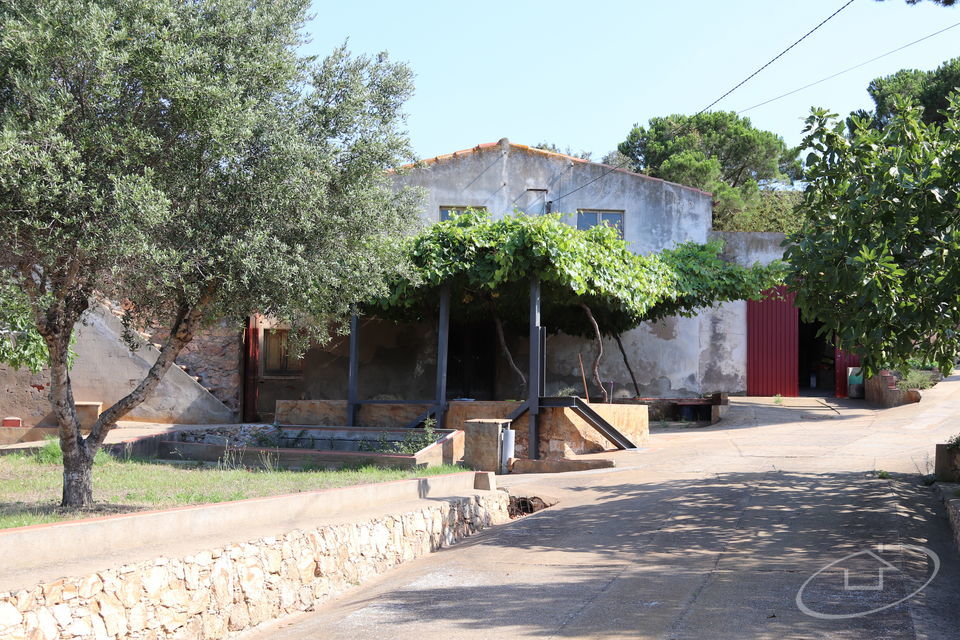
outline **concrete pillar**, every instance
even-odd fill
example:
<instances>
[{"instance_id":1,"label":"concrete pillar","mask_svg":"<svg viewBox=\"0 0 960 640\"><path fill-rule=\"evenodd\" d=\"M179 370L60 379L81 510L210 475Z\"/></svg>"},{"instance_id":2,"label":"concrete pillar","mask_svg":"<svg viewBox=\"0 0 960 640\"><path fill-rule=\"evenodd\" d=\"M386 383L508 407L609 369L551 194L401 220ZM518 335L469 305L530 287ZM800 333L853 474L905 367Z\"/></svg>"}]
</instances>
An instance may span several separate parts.
<instances>
[{"instance_id":1,"label":"concrete pillar","mask_svg":"<svg viewBox=\"0 0 960 640\"><path fill-rule=\"evenodd\" d=\"M474 419L465 421L464 463L473 470L500 473L500 451L501 431L510 427L511 421L507 419Z\"/></svg>"}]
</instances>

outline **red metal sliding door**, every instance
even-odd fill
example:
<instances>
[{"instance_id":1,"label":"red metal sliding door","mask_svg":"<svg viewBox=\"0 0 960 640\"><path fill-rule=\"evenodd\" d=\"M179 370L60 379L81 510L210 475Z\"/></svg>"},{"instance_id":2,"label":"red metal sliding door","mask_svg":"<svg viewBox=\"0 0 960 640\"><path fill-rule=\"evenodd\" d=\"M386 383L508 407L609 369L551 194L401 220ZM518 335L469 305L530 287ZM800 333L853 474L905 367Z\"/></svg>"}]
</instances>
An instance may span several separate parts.
<instances>
[{"instance_id":1,"label":"red metal sliding door","mask_svg":"<svg viewBox=\"0 0 960 640\"><path fill-rule=\"evenodd\" d=\"M799 395L798 373L799 327L799 310L793 306L794 295L786 293L782 286L778 290L783 299L768 299L760 301L747 301L747 394L753 396L770 396L778 394L793 398Z\"/></svg>"}]
</instances>

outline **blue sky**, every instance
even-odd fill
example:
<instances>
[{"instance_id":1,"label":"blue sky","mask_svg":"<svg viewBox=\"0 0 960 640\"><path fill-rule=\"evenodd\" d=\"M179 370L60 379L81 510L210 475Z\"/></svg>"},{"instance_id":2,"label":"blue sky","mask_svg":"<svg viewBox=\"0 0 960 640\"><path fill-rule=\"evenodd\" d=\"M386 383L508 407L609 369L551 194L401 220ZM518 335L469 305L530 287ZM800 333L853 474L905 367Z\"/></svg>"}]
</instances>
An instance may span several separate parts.
<instances>
[{"instance_id":1,"label":"blue sky","mask_svg":"<svg viewBox=\"0 0 960 640\"><path fill-rule=\"evenodd\" d=\"M484 3L399 1L325 2L314 1L308 52L324 55L348 38L351 52L372 54L386 49L393 59L408 63L416 75L416 95L407 105L409 132L417 154L424 158L506 138L530 145L546 140L576 150L592 151L596 160L623 139L633 124L660 115L697 112L837 9L846 0L636 0L632 2L490 1ZM926 1L910 7L902 0L857 0L822 28L714 109L740 110L866 60L960 21L960 7L945 8ZM871 79L904 68L931 69L960 54L960 26L820 85L746 113L757 126L777 132L790 144L799 143L804 118L813 104L841 113L872 106L865 89Z\"/></svg>"}]
</instances>

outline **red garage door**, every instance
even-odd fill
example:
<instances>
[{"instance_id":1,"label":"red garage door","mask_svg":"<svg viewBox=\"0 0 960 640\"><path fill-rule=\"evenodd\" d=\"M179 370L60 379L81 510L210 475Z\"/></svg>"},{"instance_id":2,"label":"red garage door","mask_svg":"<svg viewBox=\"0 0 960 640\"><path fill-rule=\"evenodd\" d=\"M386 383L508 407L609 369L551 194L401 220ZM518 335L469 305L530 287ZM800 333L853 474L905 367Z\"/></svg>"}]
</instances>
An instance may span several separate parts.
<instances>
[{"instance_id":1,"label":"red garage door","mask_svg":"<svg viewBox=\"0 0 960 640\"><path fill-rule=\"evenodd\" d=\"M793 294L785 294L785 289L781 287L777 289L782 296L782 300L747 301L747 394L753 396L770 396L778 394L793 398L799 395L798 372L798 340L799 312L793 305Z\"/></svg>"}]
</instances>

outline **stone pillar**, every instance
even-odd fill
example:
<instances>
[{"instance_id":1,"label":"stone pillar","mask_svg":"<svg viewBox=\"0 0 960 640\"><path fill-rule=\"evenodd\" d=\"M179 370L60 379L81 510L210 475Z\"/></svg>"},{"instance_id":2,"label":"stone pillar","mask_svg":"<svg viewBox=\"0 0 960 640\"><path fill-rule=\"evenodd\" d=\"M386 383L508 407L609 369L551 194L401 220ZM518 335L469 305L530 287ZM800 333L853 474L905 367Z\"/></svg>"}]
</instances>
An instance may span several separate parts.
<instances>
[{"instance_id":1,"label":"stone pillar","mask_svg":"<svg viewBox=\"0 0 960 640\"><path fill-rule=\"evenodd\" d=\"M490 471L496 473L500 473L500 449L501 431L510 427L511 421L507 419L474 419L465 421L464 462L469 468L478 471Z\"/></svg>"}]
</instances>

